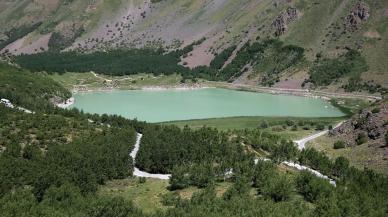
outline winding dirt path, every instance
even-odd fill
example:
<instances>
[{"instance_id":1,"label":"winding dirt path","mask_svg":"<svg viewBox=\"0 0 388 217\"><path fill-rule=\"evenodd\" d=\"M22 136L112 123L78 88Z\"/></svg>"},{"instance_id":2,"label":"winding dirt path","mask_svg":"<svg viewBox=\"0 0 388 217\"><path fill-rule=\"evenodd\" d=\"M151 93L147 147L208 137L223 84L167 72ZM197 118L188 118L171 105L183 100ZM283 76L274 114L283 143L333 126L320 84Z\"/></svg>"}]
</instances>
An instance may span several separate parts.
<instances>
[{"instance_id":1,"label":"winding dirt path","mask_svg":"<svg viewBox=\"0 0 388 217\"><path fill-rule=\"evenodd\" d=\"M282 164L300 171L308 171L318 177L329 181L330 183L331 184L335 186L336 184L335 180L332 179L316 170L312 169L308 167L294 162L284 161ZM135 167L134 170L133 175L137 177L153 178L157 179L166 180L170 179L171 175L172 174L153 174L142 171ZM326 130L315 134L311 135L300 140L299 140L293 142L297 143L299 149L302 150L304 149L307 142L319 137L328 133L328 130ZM134 164L135 163L135 159L138 152L140 148L141 139L143 135L139 133L137 133L136 143L135 144L134 148L130 154L130 155L133 159ZM261 159L256 159L254 160L255 164L257 164L259 160L269 161L271 159L265 158L259 158ZM342 125L342 121L333 128L337 128Z\"/></svg>"},{"instance_id":2,"label":"winding dirt path","mask_svg":"<svg viewBox=\"0 0 388 217\"><path fill-rule=\"evenodd\" d=\"M310 141L322 136L328 133L329 131L330 130L326 130L306 137L299 140L295 140L294 143L296 143L298 147L299 150L301 150L305 149L305 144ZM332 129L335 129L341 126L344 122L345 121L343 121L339 123Z\"/></svg>"},{"instance_id":3,"label":"winding dirt path","mask_svg":"<svg viewBox=\"0 0 388 217\"><path fill-rule=\"evenodd\" d=\"M153 178L158 179L164 180L168 180L171 176L170 174L154 174L148 173L144 171L139 170L139 168L135 167L134 166L134 170L133 175L137 177ZM134 148L130 154L130 155L133 159L133 163L135 164L135 159L140 147L141 139L143 135L139 133L137 133L136 143L135 144Z\"/></svg>"}]
</instances>

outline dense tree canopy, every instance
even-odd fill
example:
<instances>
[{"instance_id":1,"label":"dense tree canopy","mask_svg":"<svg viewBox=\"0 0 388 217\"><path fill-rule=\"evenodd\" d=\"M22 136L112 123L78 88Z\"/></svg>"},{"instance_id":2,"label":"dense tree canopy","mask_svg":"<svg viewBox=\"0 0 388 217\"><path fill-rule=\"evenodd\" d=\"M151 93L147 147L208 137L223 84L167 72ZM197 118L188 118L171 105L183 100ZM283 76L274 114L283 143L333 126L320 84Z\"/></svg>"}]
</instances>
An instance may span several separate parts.
<instances>
[{"instance_id":1,"label":"dense tree canopy","mask_svg":"<svg viewBox=\"0 0 388 217\"><path fill-rule=\"evenodd\" d=\"M30 74L13 69L26 79L27 83L22 80L19 85L11 76L3 76L1 94L16 87L19 91L14 95L6 95L11 99L23 106L31 106L36 113L28 114L0 105L0 215L5 217L24 216L39 216L146 217L188 217L207 216L211 217L270 216L308 216L315 217L372 216L385 217L388 213L388 178L367 169L360 170L350 166L346 158L329 159L325 154L312 149L298 151L292 143L279 136L263 132L259 129L221 132L210 128L193 129L145 123L113 115L95 115L85 114L75 109L63 110L54 108L50 104L48 95L62 94L66 97L66 92L54 82L41 75ZM133 162L129 155L135 142L136 132L143 133L143 140L136 163L140 168L152 172L171 172L170 190L183 189L193 185L201 189L190 198L182 198L176 194L170 195L170 200L164 199L169 207L152 214L144 213L127 199L99 194L95 191L108 180L131 177L133 169ZM308 172L297 172L279 164L283 160L293 160L309 166L335 179L336 187ZM216 190L216 183L229 183L224 193ZM255 155L273 159L254 162ZM29 91L28 84L39 86L36 92ZM33 104L34 100L43 102L44 106Z\"/></svg>"}]
</instances>

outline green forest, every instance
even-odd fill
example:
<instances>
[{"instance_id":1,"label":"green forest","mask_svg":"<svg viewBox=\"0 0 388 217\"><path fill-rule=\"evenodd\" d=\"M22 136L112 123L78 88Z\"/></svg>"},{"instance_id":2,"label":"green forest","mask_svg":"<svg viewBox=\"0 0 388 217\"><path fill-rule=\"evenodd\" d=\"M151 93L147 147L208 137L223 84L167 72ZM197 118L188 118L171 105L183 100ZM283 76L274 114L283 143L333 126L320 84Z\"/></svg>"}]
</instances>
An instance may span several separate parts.
<instances>
[{"instance_id":1,"label":"green forest","mask_svg":"<svg viewBox=\"0 0 388 217\"><path fill-rule=\"evenodd\" d=\"M185 56L192 51L195 45L200 44L203 39L182 49L170 52L160 49L142 49L120 50L111 50L104 52L83 53L75 52L60 52L52 51L29 55L22 55L13 57L13 60L22 67L37 72L45 71L51 73L56 72L60 73L69 72L88 72L92 71L103 74L112 75L128 75L140 73L167 74L180 73L184 79L204 78L209 80L224 81L231 81L243 73L247 64L251 64L264 74L263 83L269 85L273 85L281 72L296 64L304 58L304 50L300 47L285 45L280 40L267 40L260 42L247 43L237 54L236 58L227 67L222 68L225 62L232 54L237 46L232 46L219 53L210 64L210 67L202 66L192 69L187 68L178 64L181 60L181 56Z\"/></svg>"},{"instance_id":2,"label":"green forest","mask_svg":"<svg viewBox=\"0 0 388 217\"><path fill-rule=\"evenodd\" d=\"M152 217L205 216L323 216L327 217L360 216L388 216L388 178L367 169L359 170L349 165L349 161L345 158L330 159L325 154L312 149L299 151L292 142L272 133L262 132L261 129L220 131L205 127L196 130L141 122L114 115L91 115L75 109L66 110L55 108L49 100L54 96L66 98L70 93L43 73L34 73L2 64L0 71L1 97L8 97L14 104L33 110L36 114L28 114L0 105L0 216L76 216L137 217L148 216ZM135 163L138 167L150 172L172 173L168 190L162 201L167 208L153 213L145 213L131 201L122 197L97 194L98 188L110 180L131 178L134 165L133 160L129 155L135 142L136 132L143 134L142 144ZM309 166L336 180L336 186L331 185L328 181L317 177L308 172L287 171L280 163L285 160L295 161ZM182 198L175 191L192 187L201 189L190 198ZM229 182L229 187L220 195L216 192L215 184ZM260 160L255 164L257 153L273 161Z\"/></svg>"}]
</instances>

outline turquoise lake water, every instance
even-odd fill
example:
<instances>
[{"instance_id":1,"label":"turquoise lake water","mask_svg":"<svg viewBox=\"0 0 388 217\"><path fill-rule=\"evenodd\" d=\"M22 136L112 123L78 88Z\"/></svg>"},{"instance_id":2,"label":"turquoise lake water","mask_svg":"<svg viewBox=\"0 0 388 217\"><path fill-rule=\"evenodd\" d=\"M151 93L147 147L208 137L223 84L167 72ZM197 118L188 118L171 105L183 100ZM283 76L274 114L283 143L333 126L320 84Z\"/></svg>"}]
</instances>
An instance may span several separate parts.
<instances>
[{"instance_id":1,"label":"turquoise lake water","mask_svg":"<svg viewBox=\"0 0 388 217\"><path fill-rule=\"evenodd\" d=\"M160 122L178 120L200 119L209 118L244 116L279 116L302 117L337 117L345 115L328 102L321 99L293 96L277 95L213 88L188 90L164 90L160 91L144 90L118 90L110 92L99 92L77 93L74 95L75 99L75 104L71 107L75 107L89 113L105 114L117 114L128 118L141 120L149 122Z\"/></svg>"}]
</instances>

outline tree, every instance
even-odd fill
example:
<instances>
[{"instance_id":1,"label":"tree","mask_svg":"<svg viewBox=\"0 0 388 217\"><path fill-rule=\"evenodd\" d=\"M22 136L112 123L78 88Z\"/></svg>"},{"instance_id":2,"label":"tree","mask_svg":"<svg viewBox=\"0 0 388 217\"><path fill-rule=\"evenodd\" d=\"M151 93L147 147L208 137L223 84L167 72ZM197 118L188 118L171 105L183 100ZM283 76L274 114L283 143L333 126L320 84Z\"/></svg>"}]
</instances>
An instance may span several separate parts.
<instances>
[{"instance_id":1,"label":"tree","mask_svg":"<svg viewBox=\"0 0 388 217\"><path fill-rule=\"evenodd\" d=\"M123 198L102 198L97 201L97 202L89 212L88 216L95 217L119 217L138 216L142 216L142 213L136 208L134 206L132 202L125 201Z\"/></svg>"},{"instance_id":2,"label":"tree","mask_svg":"<svg viewBox=\"0 0 388 217\"><path fill-rule=\"evenodd\" d=\"M276 147L272 154L272 158L277 162L281 162L285 160L295 160L298 154L298 150L294 143L291 141L282 141L280 145Z\"/></svg>"},{"instance_id":3,"label":"tree","mask_svg":"<svg viewBox=\"0 0 388 217\"><path fill-rule=\"evenodd\" d=\"M267 180L276 175L276 168L275 164L269 161L259 160L255 166L254 168L253 181L253 187L254 187L258 188L259 194L260 194L263 187L266 184Z\"/></svg>"},{"instance_id":4,"label":"tree","mask_svg":"<svg viewBox=\"0 0 388 217\"><path fill-rule=\"evenodd\" d=\"M331 194L327 197L320 197L318 201L317 202L317 206L314 211L314 216L321 217L341 217L341 212L337 204L338 202L336 196L333 194Z\"/></svg>"},{"instance_id":5,"label":"tree","mask_svg":"<svg viewBox=\"0 0 388 217\"><path fill-rule=\"evenodd\" d=\"M260 123L260 127L261 129L265 129L269 127L269 125L267 121L265 120Z\"/></svg>"},{"instance_id":6,"label":"tree","mask_svg":"<svg viewBox=\"0 0 388 217\"><path fill-rule=\"evenodd\" d=\"M333 191L332 187L328 181L321 178L319 178L307 171L302 171L299 175L296 180L296 181L298 192L302 194L307 201L311 202L315 202L320 199L320 198L329 196L332 192Z\"/></svg>"},{"instance_id":7,"label":"tree","mask_svg":"<svg viewBox=\"0 0 388 217\"><path fill-rule=\"evenodd\" d=\"M187 171L187 166L175 166L172 171L170 181L169 179L170 186L170 190L184 189L185 188L189 185L189 179Z\"/></svg>"},{"instance_id":8,"label":"tree","mask_svg":"<svg viewBox=\"0 0 388 217\"><path fill-rule=\"evenodd\" d=\"M273 199L276 202L283 201L287 200L290 196L292 192L293 188L291 181L286 175L282 174L278 174L269 178L268 178L264 185L262 189L262 194L266 197Z\"/></svg>"},{"instance_id":9,"label":"tree","mask_svg":"<svg viewBox=\"0 0 388 217\"><path fill-rule=\"evenodd\" d=\"M349 166L349 161L344 157L341 156L336 159L334 164L333 167L333 174L338 177L340 177L344 176Z\"/></svg>"},{"instance_id":10,"label":"tree","mask_svg":"<svg viewBox=\"0 0 388 217\"><path fill-rule=\"evenodd\" d=\"M190 183L195 186L202 188L208 187L213 185L214 183L215 177L212 165L209 163L204 162L199 164L193 165L190 169Z\"/></svg>"},{"instance_id":11,"label":"tree","mask_svg":"<svg viewBox=\"0 0 388 217\"><path fill-rule=\"evenodd\" d=\"M33 216L32 212L34 207L38 204L32 193L28 190L16 190L16 191L8 193L1 198L0 199L0 212L2 217L6 217L27 216Z\"/></svg>"}]
</instances>

